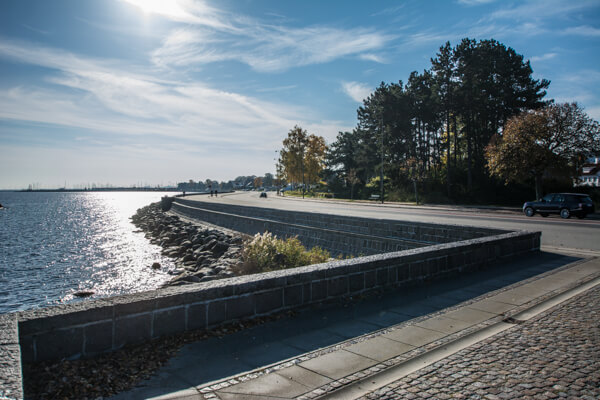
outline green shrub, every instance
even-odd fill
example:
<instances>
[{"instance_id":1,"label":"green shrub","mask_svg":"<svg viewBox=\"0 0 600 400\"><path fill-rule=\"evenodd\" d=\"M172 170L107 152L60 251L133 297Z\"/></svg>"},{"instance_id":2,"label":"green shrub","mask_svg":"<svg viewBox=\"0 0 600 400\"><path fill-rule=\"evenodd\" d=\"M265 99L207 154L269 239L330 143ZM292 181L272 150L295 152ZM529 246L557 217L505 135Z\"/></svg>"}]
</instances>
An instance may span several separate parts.
<instances>
[{"instance_id":1,"label":"green shrub","mask_svg":"<svg viewBox=\"0 0 600 400\"><path fill-rule=\"evenodd\" d=\"M237 267L235 272L240 275L250 274L280 269L284 269L325 262L329 260L330 256L329 252L319 247L315 247L307 251L297 237L289 238L285 240L279 239L268 231L263 234L257 234L250 240L245 243L242 252L242 263Z\"/></svg>"}]
</instances>

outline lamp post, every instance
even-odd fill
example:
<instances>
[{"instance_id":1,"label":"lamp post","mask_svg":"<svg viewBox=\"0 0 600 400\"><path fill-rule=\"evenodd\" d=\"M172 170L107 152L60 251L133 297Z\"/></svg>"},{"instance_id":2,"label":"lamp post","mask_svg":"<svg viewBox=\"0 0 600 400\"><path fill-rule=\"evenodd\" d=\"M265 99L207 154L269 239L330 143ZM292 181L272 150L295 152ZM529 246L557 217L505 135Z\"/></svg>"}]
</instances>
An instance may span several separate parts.
<instances>
[{"instance_id":1,"label":"lamp post","mask_svg":"<svg viewBox=\"0 0 600 400\"><path fill-rule=\"evenodd\" d=\"M380 126L381 146L381 158L380 181L380 194L381 202L383 205L384 201L384 136L383 121L383 117L381 114L379 128Z\"/></svg>"},{"instance_id":2,"label":"lamp post","mask_svg":"<svg viewBox=\"0 0 600 400\"><path fill-rule=\"evenodd\" d=\"M305 183L304 164L304 153L305 149L303 145L301 145L301 161L302 179L302 186L303 184L302 191L302 197L304 200L305 194Z\"/></svg>"}]
</instances>

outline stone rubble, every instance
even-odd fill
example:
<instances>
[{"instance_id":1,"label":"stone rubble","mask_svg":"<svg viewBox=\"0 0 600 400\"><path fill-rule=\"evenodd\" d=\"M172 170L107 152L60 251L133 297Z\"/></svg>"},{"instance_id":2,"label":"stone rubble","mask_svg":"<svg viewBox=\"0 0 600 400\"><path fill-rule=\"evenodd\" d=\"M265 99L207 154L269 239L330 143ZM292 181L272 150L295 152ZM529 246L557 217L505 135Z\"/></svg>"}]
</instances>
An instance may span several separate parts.
<instances>
[{"instance_id":1,"label":"stone rubble","mask_svg":"<svg viewBox=\"0 0 600 400\"><path fill-rule=\"evenodd\" d=\"M170 273L176 276L163 286L174 286L226 278L234 276L233 270L241 261L241 253L243 241L242 235L236 235L228 233L209 227L182 221L179 217L163 212L160 207L160 203L155 203L137 210L136 214L131 218L134 225L146 234L151 243L161 246L163 255L176 259L176 270ZM148 268L155 269L160 268L160 264L155 263Z\"/></svg>"}]
</instances>

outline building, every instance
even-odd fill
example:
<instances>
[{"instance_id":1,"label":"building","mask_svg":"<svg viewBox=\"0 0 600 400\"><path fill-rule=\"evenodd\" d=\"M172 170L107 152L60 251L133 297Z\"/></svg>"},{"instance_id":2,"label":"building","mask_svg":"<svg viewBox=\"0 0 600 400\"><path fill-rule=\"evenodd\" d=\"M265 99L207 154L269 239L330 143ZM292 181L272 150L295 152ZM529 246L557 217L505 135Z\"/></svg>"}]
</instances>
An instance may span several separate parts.
<instances>
[{"instance_id":1,"label":"building","mask_svg":"<svg viewBox=\"0 0 600 400\"><path fill-rule=\"evenodd\" d=\"M587 186L600 187L600 157L594 157L589 159L582 167L582 174L578 177L578 181L574 186Z\"/></svg>"}]
</instances>

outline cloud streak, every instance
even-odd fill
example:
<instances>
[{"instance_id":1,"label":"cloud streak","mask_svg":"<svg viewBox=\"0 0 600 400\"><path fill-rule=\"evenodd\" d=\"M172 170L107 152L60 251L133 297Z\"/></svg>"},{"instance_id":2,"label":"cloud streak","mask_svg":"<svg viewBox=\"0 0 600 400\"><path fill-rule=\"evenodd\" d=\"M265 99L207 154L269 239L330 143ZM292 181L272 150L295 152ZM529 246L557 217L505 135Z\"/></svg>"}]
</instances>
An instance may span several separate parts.
<instances>
[{"instance_id":1,"label":"cloud streak","mask_svg":"<svg viewBox=\"0 0 600 400\"><path fill-rule=\"evenodd\" d=\"M156 65L165 66L185 66L224 61L237 61L243 63L260 72L280 72L296 67L330 62L340 58L353 56L376 62L381 62L371 52L382 48L392 39L392 35L387 35L365 28L340 29L328 27L317 26L302 28L291 28L276 26L258 25L260 26L246 26L234 32L222 32L208 31L204 28L181 28L172 32L160 48L153 52L152 58Z\"/></svg>"},{"instance_id":2,"label":"cloud streak","mask_svg":"<svg viewBox=\"0 0 600 400\"><path fill-rule=\"evenodd\" d=\"M361 103L372 93L373 89L370 85L365 84L357 82L342 82L342 89L346 95L347 95L355 101Z\"/></svg>"},{"instance_id":3,"label":"cloud streak","mask_svg":"<svg viewBox=\"0 0 600 400\"><path fill-rule=\"evenodd\" d=\"M297 116L305 114L305 110L283 104L276 104L236 93L215 89L199 82L189 83L154 78L151 74L131 74L127 65L119 65L115 61L87 59L59 50L32 45L25 42L13 43L2 41L0 45L0 56L24 63L41 66L53 70L45 79L57 88L44 88L33 86L19 86L0 91L0 119L25 121L75 127L111 133L118 136L148 134L191 140L197 143L218 143L252 147L273 146L278 139L275 133L284 132L298 120Z\"/></svg>"}]
</instances>

